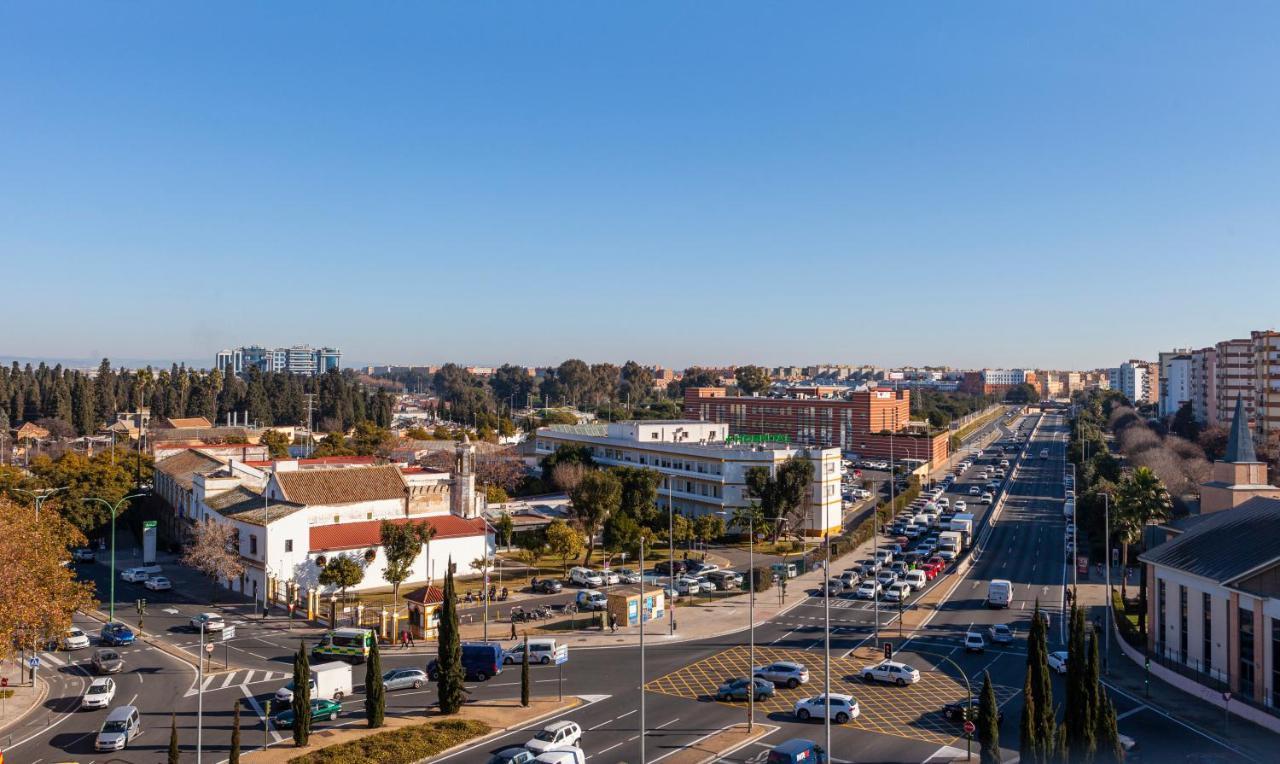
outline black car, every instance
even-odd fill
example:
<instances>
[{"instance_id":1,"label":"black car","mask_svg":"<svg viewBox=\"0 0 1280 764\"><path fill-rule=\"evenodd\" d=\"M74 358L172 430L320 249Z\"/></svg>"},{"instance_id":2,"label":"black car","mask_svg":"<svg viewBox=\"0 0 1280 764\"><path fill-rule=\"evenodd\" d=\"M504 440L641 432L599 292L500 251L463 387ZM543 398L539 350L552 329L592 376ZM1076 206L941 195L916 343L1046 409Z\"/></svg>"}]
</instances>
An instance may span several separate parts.
<instances>
[{"instance_id":1,"label":"black car","mask_svg":"<svg viewBox=\"0 0 1280 764\"><path fill-rule=\"evenodd\" d=\"M557 579L549 578L543 579L533 579L531 582L531 588L536 593L542 593L551 594L560 592L563 588L562 583Z\"/></svg>"},{"instance_id":2,"label":"black car","mask_svg":"<svg viewBox=\"0 0 1280 764\"><path fill-rule=\"evenodd\" d=\"M679 575L685 572L687 567L684 561L680 560L670 561L672 560L662 560L655 564L653 570L655 574L667 576L673 575L671 571L674 566L674 575Z\"/></svg>"},{"instance_id":3,"label":"black car","mask_svg":"<svg viewBox=\"0 0 1280 764\"><path fill-rule=\"evenodd\" d=\"M964 710L968 704L965 700L949 703L944 705L942 709L943 716L948 720L957 723L961 723L965 720L964 715ZM971 714L970 719L976 721L978 712L977 704L971 707ZM1002 725L1003 719L1003 711L998 709L997 712L997 723Z\"/></svg>"}]
</instances>

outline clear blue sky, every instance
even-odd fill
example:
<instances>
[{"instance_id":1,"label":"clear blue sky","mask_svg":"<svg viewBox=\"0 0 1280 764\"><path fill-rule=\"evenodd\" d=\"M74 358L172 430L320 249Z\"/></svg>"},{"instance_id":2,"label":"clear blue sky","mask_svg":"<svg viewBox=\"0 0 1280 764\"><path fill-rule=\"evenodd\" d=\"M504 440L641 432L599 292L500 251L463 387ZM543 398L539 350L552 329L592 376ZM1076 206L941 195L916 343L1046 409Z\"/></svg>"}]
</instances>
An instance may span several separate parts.
<instances>
[{"instance_id":1,"label":"clear blue sky","mask_svg":"<svg viewBox=\"0 0 1280 764\"><path fill-rule=\"evenodd\" d=\"M254 342L336 344L351 362L557 362L565 357L674 364L851 362L1094 367L1276 325L1280 227L1280 7L1273 2L1191 3L1140 3L476 3L6 3L0 7L0 269L5 305L0 355L192 358L208 363L218 347Z\"/></svg>"}]
</instances>

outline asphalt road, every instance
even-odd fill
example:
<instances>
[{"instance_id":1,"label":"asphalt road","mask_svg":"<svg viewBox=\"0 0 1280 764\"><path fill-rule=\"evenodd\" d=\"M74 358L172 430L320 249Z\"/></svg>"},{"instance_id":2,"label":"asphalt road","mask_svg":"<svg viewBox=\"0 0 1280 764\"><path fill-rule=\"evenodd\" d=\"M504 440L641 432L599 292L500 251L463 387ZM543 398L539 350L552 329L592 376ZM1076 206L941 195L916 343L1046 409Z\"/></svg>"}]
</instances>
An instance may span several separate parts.
<instances>
[{"instance_id":1,"label":"asphalt road","mask_svg":"<svg viewBox=\"0 0 1280 764\"><path fill-rule=\"evenodd\" d=\"M1055 642L1060 632L1062 587L1067 571L1062 542L1063 424L1060 417L1046 416L1024 466L1009 483L1006 504L994 525L985 506L976 531L984 550L949 599L919 633L904 640L896 637L896 612L881 613L878 639L894 642L895 657L922 669L926 681L903 688L865 684L858 679L854 648L876 642L874 610L841 597L832 604L832 689L858 697L864 713L851 724L832 728L835 761L884 762L942 761L965 746L958 726L940 718L941 703L965 697L965 675L976 693L984 671L989 671L1003 701L1005 748L1016 746L1027 624L1037 601L1051 613ZM709 695L719 681L747 673L747 633L747 629L721 638L673 644L656 635L644 652L646 762L653 762L747 717L743 703L717 703ZM204 684L203 762L223 762L227 757L232 709L241 705L243 746L262 745L265 703L286 680L301 632L280 619L256 620L250 606L227 607L227 621L236 625L236 637L213 652L215 664L227 656L237 671L212 675ZM641 654L637 648L572 648L563 673L563 693L585 697L587 704L565 714L586 730L582 745L594 764L640 761ZM194 667L152 646L123 648L126 665L114 704L133 702L142 710L145 733L113 761L156 762L167 748L170 713L174 714L185 754L193 759L200 684ZM74 710L88 678L90 651L45 654L41 672L52 681L49 700L14 733L6 750L9 760L33 763L104 760L92 751L93 736L108 712ZM820 693L825 624L821 599L815 597L753 630L758 662L785 657L803 661L815 675L809 686L779 693L757 709L756 722L775 728L763 740L725 757L726 761L757 762L770 745L796 736L822 741L822 724L797 722L789 712L794 699ZM1227 750L1131 698L1115 695L1121 731L1137 739L1148 761L1177 760L1191 753L1211 753L1234 761ZM183 626L190 616L207 608L126 584L117 586L117 597L128 604L145 595L151 604L145 624L175 649L198 651L198 639ZM1019 637L1010 647L965 655L961 643L965 631L999 623L1012 623ZM516 696L520 688L518 667L470 689L476 699ZM487 742L482 750L468 750L439 761L484 763L492 751L527 740L533 732L521 730ZM434 687L388 693L388 713L413 712L435 700ZM984 608L987 583L994 577L1014 582L1014 601L1008 611ZM553 695L561 688L558 668L533 667L535 695ZM363 696L358 692L343 703L345 716L317 727L363 724ZM383 653L384 668L424 664L430 656ZM103 583L106 569L90 565L85 573ZM963 479L950 498L969 498ZM98 625L84 618L79 625L96 635ZM363 668L354 668L355 684L362 684ZM1040 448L1050 448L1050 458L1039 459ZM272 732L273 743L288 739Z\"/></svg>"}]
</instances>

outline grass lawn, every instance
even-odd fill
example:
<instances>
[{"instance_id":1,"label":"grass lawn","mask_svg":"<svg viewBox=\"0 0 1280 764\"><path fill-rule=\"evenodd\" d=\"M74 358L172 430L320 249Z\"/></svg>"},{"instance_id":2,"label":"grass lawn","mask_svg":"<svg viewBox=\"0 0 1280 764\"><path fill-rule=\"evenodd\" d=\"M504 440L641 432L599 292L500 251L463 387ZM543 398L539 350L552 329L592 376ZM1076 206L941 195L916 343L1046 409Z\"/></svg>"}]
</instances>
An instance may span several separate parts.
<instances>
[{"instance_id":1,"label":"grass lawn","mask_svg":"<svg viewBox=\"0 0 1280 764\"><path fill-rule=\"evenodd\" d=\"M362 764L366 762L378 762L382 764L411 764L488 733L491 727L482 721L463 719L449 719L393 729L320 749L289 760L303 764Z\"/></svg>"}]
</instances>

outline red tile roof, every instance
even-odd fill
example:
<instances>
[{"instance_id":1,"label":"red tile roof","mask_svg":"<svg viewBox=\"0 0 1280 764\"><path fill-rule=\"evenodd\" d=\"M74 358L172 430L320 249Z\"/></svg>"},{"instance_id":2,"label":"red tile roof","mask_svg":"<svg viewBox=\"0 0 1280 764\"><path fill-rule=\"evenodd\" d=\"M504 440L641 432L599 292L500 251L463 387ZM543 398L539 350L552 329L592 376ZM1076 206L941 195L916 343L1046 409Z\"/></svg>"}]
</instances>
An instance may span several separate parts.
<instances>
[{"instance_id":1,"label":"red tile roof","mask_svg":"<svg viewBox=\"0 0 1280 764\"><path fill-rule=\"evenodd\" d=\"M382 521L375 520L310 527L310 552L333 551L374 547L380 545L380 527ZM419 518L398 518L390 521L396 524L413 523L426 523L437 529L433 540L478 536L487 533L482 519L467 520L453 515L438 515Z\"/></svg>"},{"instance_id":2,"label":"red tile roof","mask_svg":"<svg viewBox=\"0 0 1280 764\"><path fill-rule=\"evenodd\" d=\"M311 469L273 473L285 499L299 504L318 505L346 504L367 501L403 498L406 494L406 485L396 466L361 466L345 468Z\"/></svg>"},{"instance_id":3,"label":"red tile roof","mask_svg":"<svg viewBox=\"0 0 1280 764\"><path fill-rule=\"evenodd\" d=\"M404 599L410 601L426 605L438 604L443 602L443 592L442 588L434 586L423 586L404 595Z\"/></svg>"}]
</instances>

